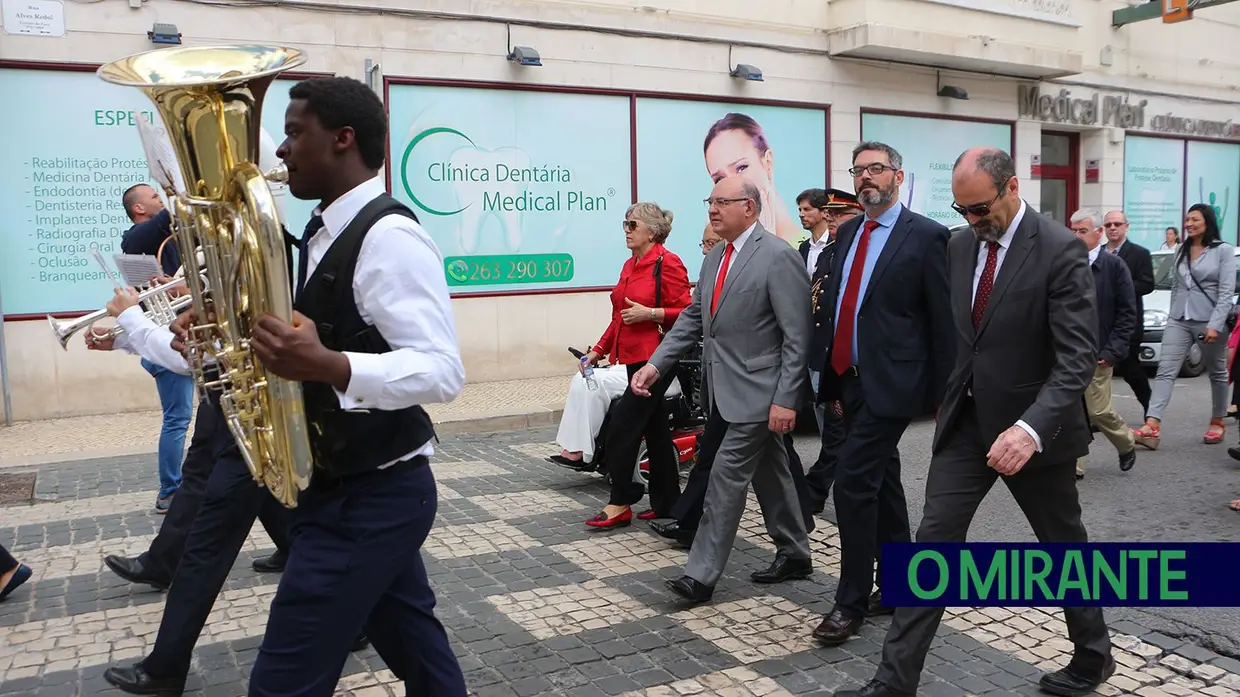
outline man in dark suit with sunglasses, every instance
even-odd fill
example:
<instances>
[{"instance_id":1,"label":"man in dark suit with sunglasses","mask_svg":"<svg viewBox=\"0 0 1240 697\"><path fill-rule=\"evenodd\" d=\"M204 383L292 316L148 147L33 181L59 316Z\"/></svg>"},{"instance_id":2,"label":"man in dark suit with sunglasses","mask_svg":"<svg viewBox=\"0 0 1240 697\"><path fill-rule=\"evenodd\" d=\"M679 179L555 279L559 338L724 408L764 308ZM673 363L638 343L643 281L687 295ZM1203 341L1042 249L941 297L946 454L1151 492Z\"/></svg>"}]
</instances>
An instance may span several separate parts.
<instances>
[{"instance_id":1,"label":"man in dark suit with sunglasses","mask_svg":"<svg viewBox=\"0 0 1240 697\"><path fill-rule=\"evenodd\" d=\"M925 509L915 541L922 544L965 542L977 507L1001 477L1041 543L1083 544L1089 540L1082 521L1075 476L1075 458L1087 453L1091 438L1083 398L1097 366L1097 318L1095 285L1084 243L1063 226L1022 201L1013 159L1001 150L985 147L968 150L954 164L952 187L955 208L971 226L952 237L948 251L951 272L950 329L957 343L955 364L937 422L925 492ZM911 697L916 694L924 663L945 609L941 607L899 607L895 611L875 678L861 689L838 692L836 697ZM1108 630L1100 607L1065 608L1067 635L1075 646L1070 664L1041 678L1041 690L1064 697L1076 697L1093 691L1116 671Z\"/></svg>"}]
</instances>

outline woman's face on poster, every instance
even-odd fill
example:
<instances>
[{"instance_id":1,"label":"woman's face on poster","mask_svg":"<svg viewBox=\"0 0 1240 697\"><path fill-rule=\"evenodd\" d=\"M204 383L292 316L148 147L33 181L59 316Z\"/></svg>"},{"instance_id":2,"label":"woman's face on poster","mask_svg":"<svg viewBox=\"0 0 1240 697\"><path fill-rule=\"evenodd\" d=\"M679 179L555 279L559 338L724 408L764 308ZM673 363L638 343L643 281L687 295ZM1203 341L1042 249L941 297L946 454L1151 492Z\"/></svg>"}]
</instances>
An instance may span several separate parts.
<instances>
[{"instance_id":1,"label":"woman's face on poster","mask_svg":"<svg viewBox=\"0 0 1240 697\"><path fill-rule=\"evenodd\" d=\"M717 183L728 176L741 175L760 187L764 188L768 187L771 179L772 156L769 150L765 153L759 153L751 137L744 130L734 129L718 133L705 152L705 164L713 182Z\"/></svg>"}]
</instances>

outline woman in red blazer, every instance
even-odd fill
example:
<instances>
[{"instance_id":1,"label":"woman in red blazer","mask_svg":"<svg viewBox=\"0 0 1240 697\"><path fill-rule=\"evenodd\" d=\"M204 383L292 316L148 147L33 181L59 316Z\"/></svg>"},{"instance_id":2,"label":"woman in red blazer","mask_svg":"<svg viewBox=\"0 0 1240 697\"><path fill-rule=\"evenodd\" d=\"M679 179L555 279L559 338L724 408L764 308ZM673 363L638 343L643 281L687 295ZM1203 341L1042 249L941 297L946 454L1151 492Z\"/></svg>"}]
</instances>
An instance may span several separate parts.
<instances>
[{"instance_id":1,"label":"woman in red blazer","mask_svg":"<svg viewBox=\"0 0 1240 697\"><path fill-rule=\"evenodd\" d=\"M626 245L633 253L622 268L619 282L611 293L612 319L605 333L585 358L593 365L604 355L627 368L629 379L651 357L661 341L662 332L670 328L690 300L690 287L687 271L681 259L662 245L671 231L673 214L652 203L637 203L626 211L624 223ZM643 488L633 480L641 438L645 436L649 461L649 487L651 510L637 516L644 521L668 516L680 494L678 469L663 396L676 374L674 369L661 376L648 397L637 396L627 389L613 409L606 442L611 488L610 502L598 516L586 522L590 527L603 528L629 525L633 518L631 506L643 499Z\"/></svg>"}]
</instances>

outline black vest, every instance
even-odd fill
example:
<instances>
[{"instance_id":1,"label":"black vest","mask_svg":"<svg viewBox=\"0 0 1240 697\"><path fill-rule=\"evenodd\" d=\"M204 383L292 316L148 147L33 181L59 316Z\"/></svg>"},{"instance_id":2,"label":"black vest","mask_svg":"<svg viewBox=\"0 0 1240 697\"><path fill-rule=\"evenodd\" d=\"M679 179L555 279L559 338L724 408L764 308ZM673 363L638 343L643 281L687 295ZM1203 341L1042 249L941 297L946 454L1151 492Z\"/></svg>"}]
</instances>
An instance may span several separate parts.
<instances>
[{"instance_id":1,"label":"black vest","mask_svg":"<svg viewBox=\"0 0 1240 697\"><path fill-rule=\"evenodd\" d=\"M399 410L343 410L332 386L328 383L307 381L302 383L307 418L310 423L310 441L316 468L331 478L373 470L418 448L436 436L431 419L419 404ZM391 348L375 327L364 322L356 306L353 288L355 268L363 240L374 223L388 213L398 213L417 220L416 214L385 193L367 204L338 236L296 297L294 309L315 321L321 342L330 350L377 354L391 352Z\"/></svg>"}]
</instances>

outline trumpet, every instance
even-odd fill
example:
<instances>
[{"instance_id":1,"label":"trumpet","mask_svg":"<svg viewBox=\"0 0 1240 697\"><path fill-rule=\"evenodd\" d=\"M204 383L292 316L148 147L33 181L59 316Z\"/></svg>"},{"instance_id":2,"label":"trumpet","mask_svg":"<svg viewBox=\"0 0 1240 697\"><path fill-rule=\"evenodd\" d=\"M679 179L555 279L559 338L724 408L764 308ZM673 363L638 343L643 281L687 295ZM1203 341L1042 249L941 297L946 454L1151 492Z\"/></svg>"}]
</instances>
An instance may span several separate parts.
<instances>
[{"instance_id":1,"label":"trumpet","mask_svg":"<svg viewBox=\"0 0 1240 697\"><path fill-rule=\"evenodd\" d=\"M184 283L183 279L177 278L167 283L154 286L138 294L138 300L146 306L145 315L159 326L168 326L180 312L190 307L193 300L188 292L174 298L170 296L172 288ZM75 334L108 317L109 313L105 308L73 320L59 320L48 314L47 318L58 341L64 350L68 350L68 343ZM104 334L95 334L97 339L114 339L125 332L118 324Z\"/></svg>"}]
</instances>

